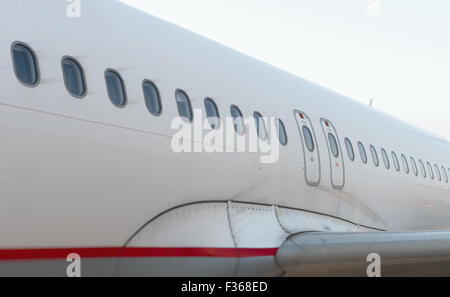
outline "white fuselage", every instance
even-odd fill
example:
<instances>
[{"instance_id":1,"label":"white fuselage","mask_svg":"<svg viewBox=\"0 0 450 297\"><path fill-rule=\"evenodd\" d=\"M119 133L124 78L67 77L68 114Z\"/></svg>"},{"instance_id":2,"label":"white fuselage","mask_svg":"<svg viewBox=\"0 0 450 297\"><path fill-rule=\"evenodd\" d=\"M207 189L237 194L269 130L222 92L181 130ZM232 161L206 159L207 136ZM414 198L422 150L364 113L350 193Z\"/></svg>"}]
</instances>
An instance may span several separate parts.
<instances>
[{"instance_id":1,"label":"white fuselage","mask_svg":"<svg viewBox=\"0 0 450 297\"><path fill-rule=\"evenodd\" d=\"M163 211L189 203L205 201L240 201L249 203L275 205L319 213L349 221L362 226L384 230L422 230L450 228L450 184L436 178L414 176L409 157L449 169L450 165L450 144L373 109L158 19L114 1L84 1L81 18L69 18L66 14L66 1L2 1L0 13L0 202L0 248L15 248L67 246L122 246L140 227ZM174 153L171 148L171 138L175 132L170 123L178 114L174 93L177 88L184 89L191 99L193 109L203 108L204 97L214 98L222 117L230 115L230 105L236 104L248 118L257 110L264 116L281 118L286 126L288 144L280 147L280 159L274 164L262 164L258 153ZM305 179L303 148L294 110L303 111L309 118L313 126L320 156L320 181L318 185L308 185ZM39 61L41 80L36 88L28 88L18 82L12 66L10 48L14 41L24 42L33 48ZM327 119L335 127L343 156L345 183L342 189L333 188L331 181L330 156L320 119ZM60 58L66 55L74 56L85 70L88 92L85 98L77 99L69 95L63 82ZM108 68L115 68L124 79L128 100L126 108L117 108L108 100L103 72ZM144 79L151 79L158 86L162 103L162 114L155 118L145 107L141 84ZM344 143L345 136L351 139L356 156L355 161L349 160ZM368 158L367 164L362 164L357 145L358 140L364 144ZM370 144L376 148L380 162L378 167L374 166L369 149ZM391 168L386 170L380 151L382 147L388 152ZM391 155L392 150L397 154L401 168L399 172L395 170ZM401 154L406 155L410 168L409 174L404 173Z\"/></svg>"}]
</instances>

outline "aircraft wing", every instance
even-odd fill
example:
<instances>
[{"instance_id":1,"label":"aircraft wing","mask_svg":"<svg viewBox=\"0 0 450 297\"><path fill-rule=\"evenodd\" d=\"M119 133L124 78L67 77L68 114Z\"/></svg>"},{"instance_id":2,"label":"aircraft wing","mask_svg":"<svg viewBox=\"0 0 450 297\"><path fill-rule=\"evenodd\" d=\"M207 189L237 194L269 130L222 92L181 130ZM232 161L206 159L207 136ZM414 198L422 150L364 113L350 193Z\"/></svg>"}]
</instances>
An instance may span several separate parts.
<instances>
[{"instance_id":1,"label":"aircraft wing","mask_svg":"<svg viewBox=\"0 0 450 297\"><path fill-rule=\"evenodd\" d=\"M392 276L450 276L450 231L421 231L419 232L371 232L339 233L309 232L291 235L279 248L276 258L278 263L285 272L285 276L365 276L369 275Z\"/></svg>"}]
</instances>

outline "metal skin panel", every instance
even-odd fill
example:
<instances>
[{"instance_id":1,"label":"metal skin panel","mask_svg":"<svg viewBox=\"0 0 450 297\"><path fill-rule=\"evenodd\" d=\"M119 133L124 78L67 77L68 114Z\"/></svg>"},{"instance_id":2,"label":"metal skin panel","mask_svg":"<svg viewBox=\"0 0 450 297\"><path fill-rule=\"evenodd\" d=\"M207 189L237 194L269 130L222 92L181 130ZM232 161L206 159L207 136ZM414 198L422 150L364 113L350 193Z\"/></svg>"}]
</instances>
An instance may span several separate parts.
<instances>
[{"instance_id":1,"label":"metal skin panel","mask_svg":"<svg viewBox=\"0 0 450 297\"><path fill-rule=\"evenodd\" d=\"M152 246L155 247L210 247L233 248L235 247L228 220L227 204L222 202L213 202L211 203L197 203L179 207L173 209L163 213L150 221L133 236L127 244L128 247Z\"/></svg>"},{"instance_id":2,"label":"metal skin panel","mask_svg":"<svg viewBox=\"0 0 450 297\"><path fill-rule=\"evenodd\" d=\"M295 234L299 232L312 231L317 231L328 232L332 230L334 232L355 232L368 231L371 229L369 228L357 225L349 221L344 221L340 219L324 215L298 210L279 207L276 207L276 214L280 224L285 231L290 234Z\"/></svg>"},{"instance_id":3,"label":"metal skin panel","mask_svg":"<svg viewBox=\"0 0 450 297\"><path fill-rule=\"evenodd\" d=\"M277 253L277 261L289 276L320 275L324 276L341 275L366 276L366 269L368 265L367 256L372 253L377 253L381 258L381 270L382 276L401 276L410 273L415 276L450 276L450 231L419 231L417 232L361 232L339 233L309 232L292 235L279 249Z\"/></svg>"}]
</instances>

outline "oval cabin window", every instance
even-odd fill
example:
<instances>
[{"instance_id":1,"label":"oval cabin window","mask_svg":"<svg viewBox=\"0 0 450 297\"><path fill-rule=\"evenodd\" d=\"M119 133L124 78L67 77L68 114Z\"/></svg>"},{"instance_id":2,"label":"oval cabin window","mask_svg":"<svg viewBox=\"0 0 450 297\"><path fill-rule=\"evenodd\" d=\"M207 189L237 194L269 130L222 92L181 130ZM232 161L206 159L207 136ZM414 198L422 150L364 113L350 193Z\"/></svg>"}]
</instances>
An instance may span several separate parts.
<instances>
[{"instance_id":1,"label":"oval cabin window","mask_svg":"<svg viewBox=\"0 0 450 297\"><path fill-rule=\"evenodd\" d=\"M70 57L64 57L62 60L62 67L64 82L65 86L67 90L73 97L78 98L83 98L86 94L87 89L85 79L84 72L81 66L74 58Z\"/></svg>"},{"instance_id":2,"label":"oval cabin window","mask_svg":"<svg viewBox=\"0 0 450 297\"><path fill-rule=\"evenodd\" d=\"M360 142L358 142L358 148L360 153L361 161L365 164L367 164L367 160L368 162L366 151L364 145Z\"/></svg>"},{"instance_id":3,"label":"oval cabin window","mask_svg":"<svg viewBox=\"0 0 450 297\"><path fill-rule=\"evenodd\" d=\"M233 118L233 122L234 128L237 134L242 135L245 133L245 129L243 117L242 113L238 107L234 105L231 105L230 107L230 111L231 115Z\"/></svg>"},{"instance_id":4,"label":"oval cabin window","mask_svg":"<svg viewBox=\"0 0 450 297\"><path fill-rule=\"evenodd\" d=\"M108 96L112 104L117 107L122 108L126 106L127 100L124 82L119 73L112 69L107 69L105 72L105 78Z\"/></svg>"},{"instance_id":5,"label":"oval cabin window","mask_svg":"<svg viewBox=\"0 0 450 297\"><path fill-rule=\"evenodd\" d=\"M162 110L160 95L158 90L156 86L152 81L148 80L144 80L142 85L145 103L148 110L151 114L155 116L159 116L161 114Z\"/></svg>"},{"instance_id":6,"label":"oval cabin window","mask_svg":"<svg viewBox=\"0 0 450 297\"><path fill-rule=\"evenodd\" d=\"M399 161L397 155L393 150L391 153L393 162L394 164L395 169L398 173L400 170L400 166Z\"/></svg>"},{"instance_id":7,"label":"oval cabin window","mask_svg":"<svg viewBox=\"0 0 450 297\"><path fill-rule=\"evenodd\" d=\"M355 156L352 143L351 142L348 138L345 138L345 143L348 156L351 161L354 161L355 157Z\"/></svg>"},{"instance_id":8,"label":"oval cabin window","mask_svg":"<svg viewBox=\"0 0 450 297\"><path fill-rule=\"evenodd\" d=\"M417 176L418 176L418 168L416 163L413 157L410 158L412 168L413 170L414 175Z\"/></svg>"},{"instance_id":9,"label":"oval cabin window","mask_svg":"<svg viewBox=\"0 0 450 297\"><path fill-rule=\"evenodd\" d=\"M192 122L193 118L193 116L191 104L190 100L187 94L182 90L178 89L175 94L177 107L179 115L181 117L189 122Z\"/></svg>"},{"instance_id":10,"label":"oval cabin window","mask_svg":"<svg viewBox=\"0 0 450 297\"><path fill-rule=\"evenodd\" d=\"M432 166L428 161L427 163L428 173L430 178L433 180L434 180L434 174Z\"/></svg>"},{"instance_id":11,"label":"oval cabin window","mask_svg":"<svg viewBox=\"0 0 450 297\"><path fill-rule=\"evenodd\" d=\"M23 85L30 87L34 87L38 85L40 77L38 63L36 56L32 49L29 46L22 43L16 42L11 46L11 51L13 62L14 71L17 78Z\"/></svg>"},{"instance_id":12,"label":"oval cabin window","mask_svg":"<svg viewBox=\"0 0 450 297\"><path fill-rule=\"evenodd\" d=\"M370 150L372 157L373 162L376 167L380 166L379 165L379 162L378 155L374 146L372 144L370 147Z\"/></svg>"},{"instance_id":13,"label":"oval cabin window","mask_svg":"<svg viewBox=\"0 0 450 297\"><path fill-rule=\"evenodd\" d=\"M441 168L442 172L442 176L443 176L445 182L448 183L449 181L449 180L445 167L442 166Z\"/></svg>"},{"instance_id":14,"label":"oval cabin window","mask_svg":"<svg viewBox=\"0 0 450 297\"><path fill-rule=\"evenodd\" d=\"M381 151L384 164L386 168L386 169L390 169L390 164L388 156L384 148L382 148Z\"/></svg>"},{"instance_id":15,"label":"oval cabin window","mask_svg":"<svg viewBox=\"0 0 450 297\"><path fill-rule=\"evenodd\" d=\"M254 114L253 114L256 126L256 130L258 135L262 140L266 140L267 136L267 131L264 119L261 113L255 111Z\"/></svg>"},{"instance_id":16,"label":"oval cabin window","mask_svg":"<svg viewBox=\"0 0 450 297\"><path fill-rule=\"evenodd\" d=\"M337 141L334 135L330 133L329 132L328 137L330 145L330 149L333 156L337 158L339 155L339 151Z\"/></svg>"},{"instance_id":17,"label":"oval cabin window","mask_svg":"<svg viewBox=\"0 0 450 297\"><path fill-rule=\"evenodd\" d=\"M442 181L442 179L439 168L437 164L434 165L435 171L435 175L438 180L438 181Z\"/></svg>"},{"instance_id":18,"label":"oval cabin window","mask_svg":"<svg viewBox=\"0 0 450 297\"><path fill-rule=\"evenodd\" d=\"M425 178L427 176L425 168L423 161L419 159L419 166L423 177Z\"/></svg>"},{"instance_id":19,"label":"oval cabin window","mask_svg":"<svg viewBox=\"0 0 450 297\"><path fill-rule=\"evenodd\" d=\"M284 145L283 146L287 145L287 141L288 142L286 130L283 122L279 119L277 121L278 127L277 132L278 130L278 136L280 144Z\"/></svg>"},{"instance_id":20,"label":"oval cabin window","mask_svg":"<svg viewBox=\"0 0 450 297\"><path fill-rule=\"evenodd\" d=\"M405 173L409 174L410 171L408 163L406 158L405 155L402 154L401 157L403 164L403 166Z\"/></svg>"},{"instance_id":21,"label":"oval cabin window","mask_svg":"<svg viewBox=\"0 0 450 297\"><path fill-rule=\"evenodd\" d=\"M314 150L314 143L313 138L311 132L307 126L303 126L302 129L305 142L306 146L308 150L308 151L313 152Z\"/></svg>"}]
</instances>

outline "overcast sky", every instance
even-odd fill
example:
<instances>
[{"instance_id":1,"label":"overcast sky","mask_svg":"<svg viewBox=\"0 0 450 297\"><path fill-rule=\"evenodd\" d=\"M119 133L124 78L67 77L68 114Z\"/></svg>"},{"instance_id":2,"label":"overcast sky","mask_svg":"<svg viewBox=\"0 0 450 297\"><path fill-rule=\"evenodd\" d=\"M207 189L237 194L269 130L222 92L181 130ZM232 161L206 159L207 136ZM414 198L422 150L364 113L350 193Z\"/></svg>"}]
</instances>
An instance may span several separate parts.
<instances>
[{"instance_id":1,"label":"overcast sky","mask_svg":"<svg viewBox=\"0 0 450 297\"><path fill-rule=\"evenodd\" d=\"M373 97L374 107L450 140L450 1L446 0L274 0L121 0L131 5L273 65L367 104Z\"/></svg>"}]
</instances>

